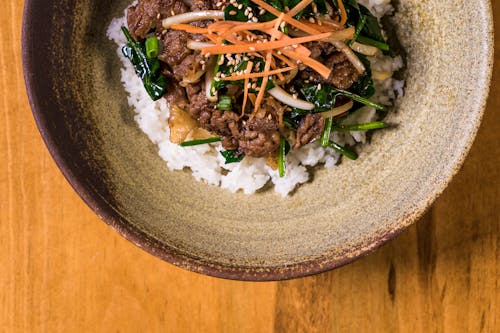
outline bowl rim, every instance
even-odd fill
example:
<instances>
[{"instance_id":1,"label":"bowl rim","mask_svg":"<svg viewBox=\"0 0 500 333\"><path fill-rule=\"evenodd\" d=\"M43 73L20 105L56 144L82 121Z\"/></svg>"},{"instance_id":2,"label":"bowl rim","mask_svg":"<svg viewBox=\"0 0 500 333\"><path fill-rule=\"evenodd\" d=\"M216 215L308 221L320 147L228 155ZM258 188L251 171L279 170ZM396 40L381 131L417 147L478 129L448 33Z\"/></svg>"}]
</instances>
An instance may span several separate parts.
<instances>
[{"instance_id":1,"label":"bowl rim","mask_svg":"<svg viewBox=\"0 0 500 333\"><path fill-rule=\"evenodd\" d=\"M56 164L68 182L89 207L107 224L125 238L140 248L151 254L179 267L198 273L220 278L248 281L271 281L292 279L321 273L347 264L372 252L400 234L427 212L433 203L442 193L461 168L472 146L480 126L485 110L493 71L494 41L492 4L490 0L485 0L486 19L485 28L487 32L484 52L487 57L486 64L488 69L485 75L487 85L483 89L476 122L460 152L460 157L449 174L439 182L435 183L433 195L428 198L399 220L396 226L387 232L370 240L365 241L354 254L348 254L339 259L323 257L291 265L260 268L256 267L242 267L222 265L184 254L162 243L136 227L130 224L114 209L92 189L85 186L76 175L71 164L63 158L54 136L47 129L48 122L40 106L41 95L34 88L34 57L33 46L30 42L30 33L33 29L33 14L37 12L34 7L37 0L25 0L22 21L22 64L25 84L29 102L36 124L45 144Z\"/></svg>"}]
</instances>

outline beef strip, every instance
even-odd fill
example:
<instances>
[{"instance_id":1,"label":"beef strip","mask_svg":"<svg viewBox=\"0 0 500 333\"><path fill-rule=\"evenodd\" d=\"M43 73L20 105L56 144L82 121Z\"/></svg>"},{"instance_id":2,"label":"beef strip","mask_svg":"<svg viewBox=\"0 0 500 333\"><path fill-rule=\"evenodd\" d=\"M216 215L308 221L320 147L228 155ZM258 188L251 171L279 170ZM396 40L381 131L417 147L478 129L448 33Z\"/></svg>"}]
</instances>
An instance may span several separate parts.
<instances>
[{"instance_id":1,"label":"beef strip","mask_svg":"<svg viewBox=\"0 0 500 333\"><path fill-rule=\"evenodd\" d=\"M324 118L320 114L316 113L311 113L302 118L300 122L299 126L296 132L296 142L294 148L298 148L315 140L316 140L323 131L324 127Z\"/></svg>"},{"instance_id":2,"label":"beef strip","mask_svg":"<svg viewBox=\"0 0 500 333\"><path fill-rule=\"evenodd\" d=\"M161 52L158 56L158 59L168 64L172 69L175 66L180 64L191 52L191 50L187 48L188 33L182 31L178 31L172 30L162 36L163 47Z\"/></svg>"},{"instance_id":3,"label":"beef strip","mask_svg":"<svg viewBox=\"0 0 500 333\"><path fill-rule=\"evenodd\" d=\"M127 11L127 21L130 32L136 40L141 40L145 38L150 31L156 28L158 33L163 30L161 25L162 19L176 14L184 13L189 11L188 7L180 0L139 0L137 5L129 7Z\"/></svg>"},{"instance_id":4,"label":"beef strip","mask_svg":"<svg viewBox=\"0 0 500 333\"><path fill-rule=\"evenodd\" d=\"M203 57L199 51L192 54L186 55L180 63L176 64L171 67L174 75L175 79L180 82L192 75L196 72L200 71L202 67L201 60L203 60Z\"/></svg>"},{"instance_id":5,"label":"beef strip","mask_svg":"<svg viewBox=\"0 0 500 333\"><path fill-rule=\"evenodd\" d=\"M318 42L312 42L303 44L311 51L311 57L319 61L332 70L329 78L325 78L315 71L308 67L300 71L300 78L304 80L310 79L313 83L322 83L331 84L340 89L348 89L359 79L360 75L355 68L347 58L344 53L340 52L330 43Z\"/></svg>"},{"instance_id":6,"label":"beef strip","mask_svg":"<svg viewBox=\"0 0 500 333\"><path fill-rule=\"evenodd\" d=\"M277 150L279 148L280 140L279 126L275 120L266 117L259 119L257 118L247 121L243 128L238 144L239 144L238 151L248 156L257 157L265 157L273 155Z\"/></svg>"}]
</instances>

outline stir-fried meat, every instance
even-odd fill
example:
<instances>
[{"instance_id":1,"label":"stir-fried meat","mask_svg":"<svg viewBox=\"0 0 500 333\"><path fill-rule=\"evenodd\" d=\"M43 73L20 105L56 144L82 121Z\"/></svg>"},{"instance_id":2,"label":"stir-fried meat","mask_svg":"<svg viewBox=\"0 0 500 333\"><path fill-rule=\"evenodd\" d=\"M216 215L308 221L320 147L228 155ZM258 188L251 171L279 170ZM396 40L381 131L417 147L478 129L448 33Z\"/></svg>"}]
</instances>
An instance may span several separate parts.
<instances>
[{"instance_id":1,"label":"stir-fried meat","mask_svg":"<svg viewBox=\"0 0 500 333\"><path fill-rule=\"evenodd\" d=\"M317 114L307 114L301 121L296 133L296 142L294 148L297 148L309 143L317 139L319 135L323 132L324 126L324 119L321 115L316 113Z\"/></svg>"},{"instance_id":2,"label":"stir-fried meat","mask_svg":"<svg viewBox=\"0 0 500 333\"><path fill-rule=\"evenodd\" d=\"M180 63L187 56L192 52L187 48L188 33L182 31L178 31L172 30L162 36L162 41L164 46L161 53L158 55L158 59L166 63L172 68Z\"/></svg>"},{"instance_id":3,"label":"stir-fried meat","mask_svg":"<svg viewBox=\"0 0 500 333\"><path fill-rule=\"evenodd\" d=\"M280 141L280 135L278 129L278 124L273 120L266 117L261 119L255 118L249 121L245 124L240 136L238 151L248 156L257 157L264 157L272 155L278 149Z\"/></svg>"},{"instance_id":4,"label":"stir-fried meat","mask_svg":"<svg viewBox=\"0 0 500 333\"><path fill-rule=\"evenodd\" d=\"M203 58L199 52L198 53L190 54L185 57L179 64L172 66L173 74L177 81L193 81L188 83L194 83L194 78L196 77L200 78L198 74L203 74L199 72L202 71L202 65L200 62Z\"/></svg>"},{"instance_id":5,"label":"stir-fried meat","mask_svg":"<svg viewBox=\"0 0 500 333\"><path fill-rule=\"evenodd\" d=\"M156 28L158 32L163 31L161 24L162 19L174 15L187 12L189 11L188 7L180 0L139 0L137 5L129 7L127 11L127 21L129 29L132 35L138 40L144 39L150 31Z\"/></svg>"},{"instance_id":6,"label":"stir-fried meat","mask_svg":"<svg viewBox=\"0 0 500 333\"><path fill-rule=\"evenodd\" d=\"M311 51L311 57L321 62L332 70L330 76L326 79L315 71L308 67L300 72L300 77L305 80L309 80L315 83L322 83L331 84L340 89L348 89L358 80L360 75L345 55L345 54L337 50L332 44L323 42L315 43L304 43L304 45Z\"/></svg>"},{"instance_id":7,"label":"stir-fried meat","mask_svg":"<svg viewBox=\"0 0 500 333\"><path fill-rule=\"evenodd\" d=\"M189 107L189 103L186 97L186 94L184 89L175 82L174 83L171 79L168 83L167 90L165 97L167 101L170 105L176 105L183 110L188 110Z\"/></svg>"}]
</instances>

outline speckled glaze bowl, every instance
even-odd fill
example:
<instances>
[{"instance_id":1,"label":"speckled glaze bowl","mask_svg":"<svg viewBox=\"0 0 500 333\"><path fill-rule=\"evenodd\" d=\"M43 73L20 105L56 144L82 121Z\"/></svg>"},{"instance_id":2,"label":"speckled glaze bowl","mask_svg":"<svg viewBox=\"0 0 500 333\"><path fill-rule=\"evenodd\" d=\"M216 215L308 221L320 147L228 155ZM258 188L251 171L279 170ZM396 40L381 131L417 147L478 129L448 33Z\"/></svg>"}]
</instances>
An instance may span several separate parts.
<instances>
[{"instance_id":1,"label":"speckled glaze bowl","mask_svg":"<svg viewBox=\"0 0 500 333\"><path fill-rule=\"evenodd\" d=\"M400 0L395 3L396 13L390 20L406 54L406 93L388 120L399 125L395 130L377 132L357 161L346 161L334 170L318 169L313 180L285 199L269 191L250 196L235 194L195 181L189 172L170 172L157 154L157 149L136 126L119 78L120 63L115 54L115 45L105 37L105 31L112 18L122 14L129 1L117 0L26 0L23 29L23 55L26 84L35 119L48 148L67 179L92 209L122 235L150 253L178 266L197 272L220 277L245 280L270 280L291 278L317 273L340 266L368 253L400 233L421 216L443 190L462 164L477 131L487 96L492 64L492 16L489 0Z\"/></svg>"}]
</instances>

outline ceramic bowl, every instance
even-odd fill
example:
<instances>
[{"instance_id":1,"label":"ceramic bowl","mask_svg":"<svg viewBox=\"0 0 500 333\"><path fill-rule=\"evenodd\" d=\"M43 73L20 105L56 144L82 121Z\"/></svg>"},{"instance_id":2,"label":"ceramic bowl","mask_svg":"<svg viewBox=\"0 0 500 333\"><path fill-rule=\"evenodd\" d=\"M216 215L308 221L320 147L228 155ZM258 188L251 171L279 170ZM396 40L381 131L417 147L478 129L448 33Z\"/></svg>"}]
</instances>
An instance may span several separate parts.
<instances>
[{"instance_id":1,"label":"ceramic bowl","mask_svg":"<svg viewBox=\"0 0 500 333\"><path fill-rule=\"evenodd\" d=\"M312 180L285 200L270 190L249 196L224 190L195 181L189 172L170 172L157 154L157 149L137 127L120 81L120 62L115 53L116 47L104 34L112 18L121 16L129 1L115 0L26 0L23 27L23 57L26 85L34 116L47 146L66 178L85 201L103 220L141 248L173 264L197 272L220 277L245 280L270 280L291 278L313 274L340 266L368 253L398 234L419 218L443 190L462 164L478 129L488 92L492 63L492 18L490 2L485 0L400 0L395 3L396 13L388 20L404 51L406 68L403 74L406 81L405 94L389 117L389 121L398 124L397 129L375 133L357 161L345 161L335 169L317 169Z\"/></svg>"}]
</instances>

